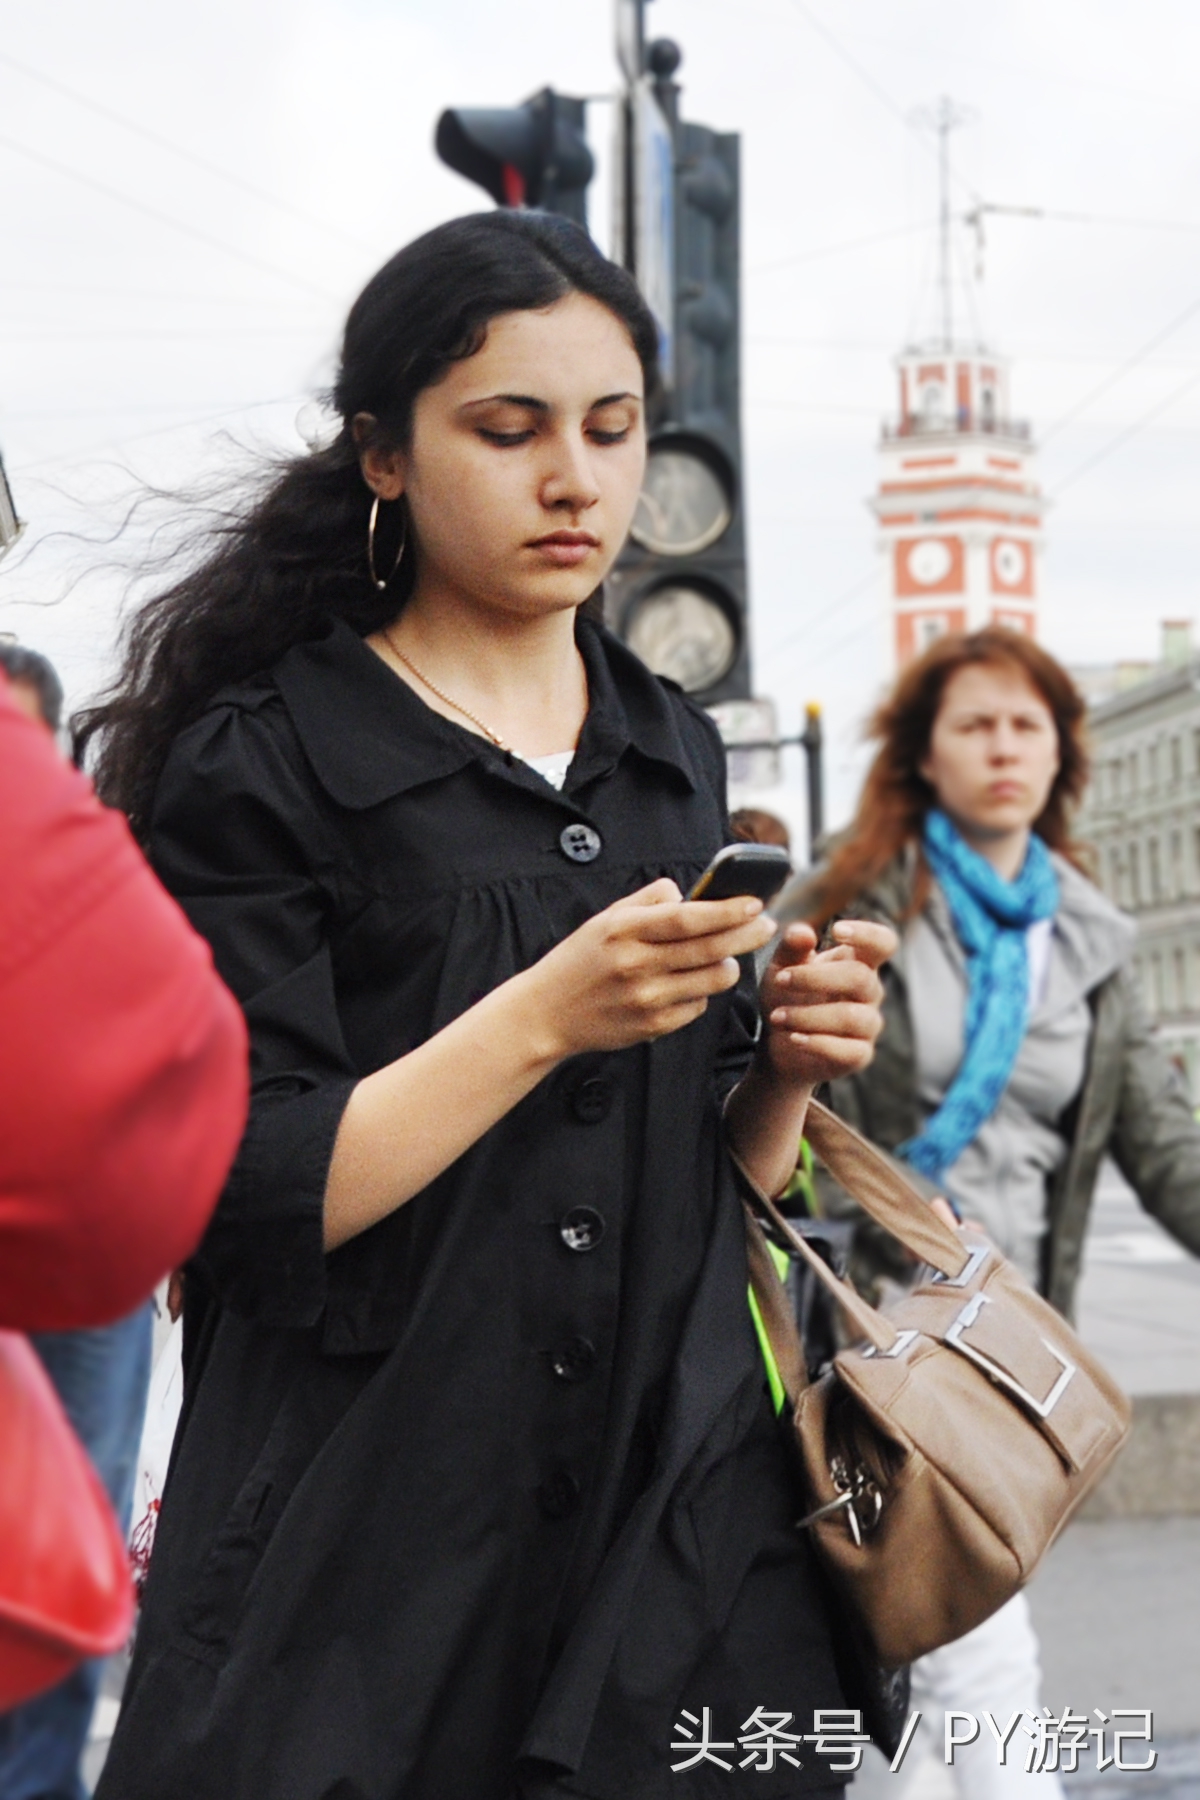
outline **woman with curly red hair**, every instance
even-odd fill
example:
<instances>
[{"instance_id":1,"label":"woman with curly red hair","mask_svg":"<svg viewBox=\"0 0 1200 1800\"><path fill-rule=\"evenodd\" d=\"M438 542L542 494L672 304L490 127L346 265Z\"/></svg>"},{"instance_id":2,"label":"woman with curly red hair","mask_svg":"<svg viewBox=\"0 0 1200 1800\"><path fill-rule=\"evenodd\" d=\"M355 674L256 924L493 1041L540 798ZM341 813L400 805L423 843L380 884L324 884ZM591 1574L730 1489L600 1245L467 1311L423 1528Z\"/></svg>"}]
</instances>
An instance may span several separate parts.
<instances>
[{"instance_id":1,"label":"woman with curly red hair","mask_svg":"<svg viewBox=\"0 0 1200 1800\"><path fill-rule=\"evenodd\" d=\"M1070 1313L1101 1158L1111 1153L1147 1210L1191 1250L1200 1252L1200 1132L1168 1061L1151 1038L1129 966L1135 928L1088 879L1084 854L1071 837L1071 815L1087 781L1084 704L1068 673L1025 635L990 627L944 637L904 670L868 728L878 746L855 819L816 878L789 909L817 925L843 915L880 920L899 931L901 949L885 970L884 1028L872 1065L832 1083L833 1108L956 1204L1063 1313ZM1001 1724L1038 1706L1037 1645L1020 1596L969 1636L921 1660L914 1671L915 1707L991 1712ZM1030 1778L1023 1766L1030 1741L1018 1730L1000 1767L990 1738L977 1744L958 1774L974 1800L987 1800ZM910 1278L895 1242L858 1216L851 1272L868 1289ZM828 1185L821 1192L827 1211L854 1216L853 1203Z\"/></svg>"}]
</instances>

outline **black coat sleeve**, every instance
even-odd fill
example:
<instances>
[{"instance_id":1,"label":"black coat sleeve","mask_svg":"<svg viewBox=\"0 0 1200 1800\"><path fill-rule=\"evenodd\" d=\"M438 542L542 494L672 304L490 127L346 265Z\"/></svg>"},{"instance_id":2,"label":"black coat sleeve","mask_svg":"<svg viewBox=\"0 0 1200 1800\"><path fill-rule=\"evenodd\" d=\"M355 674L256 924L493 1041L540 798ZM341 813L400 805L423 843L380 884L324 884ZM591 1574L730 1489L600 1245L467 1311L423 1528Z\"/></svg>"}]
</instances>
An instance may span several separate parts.
<instances>
[{"instance_id":1,"label":"black coat sleeve","mask_svg":"<svg viewBox=\"0 0 1200 1800\"><path fill-rule=\"evenodd\" d=\"M150 835L151 857L162 880L212 947L217 967L244 1010L251 1037L251 1102L249 1122L226 1189L196 1258L221 1302L264 1325L306 1327L318 1321L328 1292L322 1215L327 1173L341 1116L358 1077L345 1048L337 1007L329 938L334 860L326 842L319 804L279 703L266 700L258 710L229 706L215 708L181 736L173 749L158 788Z\"/></svg>"}]
</instances>

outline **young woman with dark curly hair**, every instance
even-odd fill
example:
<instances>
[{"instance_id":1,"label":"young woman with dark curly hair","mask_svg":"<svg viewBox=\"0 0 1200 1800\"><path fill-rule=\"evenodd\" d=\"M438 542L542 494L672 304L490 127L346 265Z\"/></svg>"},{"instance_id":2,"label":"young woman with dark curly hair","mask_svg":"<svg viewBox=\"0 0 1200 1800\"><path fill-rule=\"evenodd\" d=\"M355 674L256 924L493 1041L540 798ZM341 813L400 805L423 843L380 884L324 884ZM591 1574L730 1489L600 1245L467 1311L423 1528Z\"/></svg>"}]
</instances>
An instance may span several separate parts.
<instances>
[{"instance_id":1,"label":"young woman with dark curly hair","mask_svg":"<svg viewBox=\"0 0 1200 1800\"><path fill-rule=\"evenodd\" d=\"M137 618L119 691L87 721L107 794L126 807L247 1012L255 1061L251 1124L215 1222L186 1276L187 1393L125 1706L99 1792L103 1800L498 1800L726 1793L795 1796L845 1785L835 1760L812 1750L689 1754L687 1737L736 1739L768 1706L811 1733L814 1711L848 1704L750 1319L742 1223L728 1144L774 1192L788 1181L812 1085L869 1060L888 928L851 923L831 953L797 925L771 965L762 1037L748 958L773 932L757 901L682 899L727 834L722 747L706 714L648 672L591 614L589 604L627 535L642 477L656 329L632 282L564 220L508 212L453 221L407 247L372 280L349 314L336 393L337 441L279 471L189 576Z\"/></svg>"}]
</instances>

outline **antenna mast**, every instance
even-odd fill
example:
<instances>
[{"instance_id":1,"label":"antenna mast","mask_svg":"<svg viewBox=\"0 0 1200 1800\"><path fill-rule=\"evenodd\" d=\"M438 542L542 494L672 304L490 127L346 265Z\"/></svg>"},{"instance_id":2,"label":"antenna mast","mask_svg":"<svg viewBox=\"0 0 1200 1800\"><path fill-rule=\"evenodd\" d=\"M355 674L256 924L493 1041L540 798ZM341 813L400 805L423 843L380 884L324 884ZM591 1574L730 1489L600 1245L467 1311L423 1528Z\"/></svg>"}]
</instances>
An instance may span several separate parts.
<instances>
[{"instance_id":1,"label":"antenna mast","mask_svg":"<svg viewBox=\"0 0 1200 1800\"><path fill-rule=\"evenodd\" d=\"M948 351L953 348L953 285L951 255L951 211L949 137L953 130L971 121L974 115L970 110L957 106L949 96L942 96L933 105L917 109L912 116L919 123L930 127L938 136L939 186L939 293L942 349Z\"/></svg>"},{"instance_id":2,"label":"antenna mast","mask_svg":"<svg viewBox=\"0 0 1200 1800\"><path fill-rule=\"evenodd\" d=\"M950 255L949 134L955 122L953 105L947 96L942 96L937 107L936 119L939 138L939 167L940 189L939 226L939 279L941 302L942 342L943 348L949 351L953 343L952 294Z\"/></svg>"}]
</instances>

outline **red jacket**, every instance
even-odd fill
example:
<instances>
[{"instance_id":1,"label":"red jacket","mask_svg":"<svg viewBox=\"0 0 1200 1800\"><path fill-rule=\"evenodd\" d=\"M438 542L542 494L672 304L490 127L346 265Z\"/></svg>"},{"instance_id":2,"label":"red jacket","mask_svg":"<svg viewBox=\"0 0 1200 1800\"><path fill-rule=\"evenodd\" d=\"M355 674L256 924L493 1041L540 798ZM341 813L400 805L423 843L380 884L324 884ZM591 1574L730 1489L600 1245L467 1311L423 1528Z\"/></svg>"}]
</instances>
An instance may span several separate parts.
<instances>
[{"instance_id":1,"label":"red jacket","mask_svg":"<svg viewBox=\"0 0 1200 1800\"><path fill-rule=\"evenodd\" d=\"M213 970L209 951L150 872L119 815L100 806L87 780L61 760L46 731L20 714L0 677L0 1328L55 1329L106 1322L127 1312L195 1248L218 1196L244 1127L247 1087L245 1030L239 1010Z\"/></svg>"}]
</instances>

